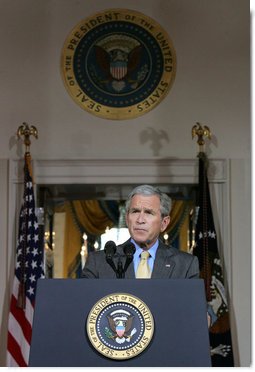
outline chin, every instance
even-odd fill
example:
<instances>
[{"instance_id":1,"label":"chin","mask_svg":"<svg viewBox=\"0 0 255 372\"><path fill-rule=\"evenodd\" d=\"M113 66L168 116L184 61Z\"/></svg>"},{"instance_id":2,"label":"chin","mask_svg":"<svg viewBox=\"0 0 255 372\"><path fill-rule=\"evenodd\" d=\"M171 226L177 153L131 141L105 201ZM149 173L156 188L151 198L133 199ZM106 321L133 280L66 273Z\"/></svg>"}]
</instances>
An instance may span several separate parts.
<instances>
[{"instance_id":1,"label":"chin","mask_svg":"<svg viewBox=\"0 0 255 372\"><path fill-rule=\"evenodd\" d=\"M146 244L147 242L147 240L145 239L138 238L134 237L134 239L137 243L137 244L141 245L142 244Z\"/></svg>"},{"instance_id":2,"label":"chin","mask_svg":"<svg viewBox=\"0 0 255 372\"><path fill-rule=\"evenodd\" d=\"M147 248L151 245L151 241L147 239L134 239L138 245L142 248L143 247L147 247Z\"/></svg>"}]
</instances>

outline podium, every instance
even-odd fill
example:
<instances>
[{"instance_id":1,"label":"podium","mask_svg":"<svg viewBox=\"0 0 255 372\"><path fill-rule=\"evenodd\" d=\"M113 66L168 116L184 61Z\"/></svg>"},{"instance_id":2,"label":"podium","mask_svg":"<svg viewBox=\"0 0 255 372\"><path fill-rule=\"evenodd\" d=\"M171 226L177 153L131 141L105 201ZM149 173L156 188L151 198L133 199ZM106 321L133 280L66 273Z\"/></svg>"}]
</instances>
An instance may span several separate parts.
<instances>
[{"instance_id":1,"label":"podium","mask_svg":"<svg viewBox=\"0 0 255 372\"><path fill-rule=\"evenodd\" d=\"M209 336L207 322L207 308L203 280L199 279L138 279L103 279L38 279L29 364L30 367L144 367L206 367L211 366ZM154 324L154 332L150 343L143 351L131 358L122 360L111 359L97 351L88 336L86 329L87 320L91 310L100 299L116 293L134 296L144 302L153 316ZM95 308L100 312L100 305Z\"/></svg>"}]
</instances>

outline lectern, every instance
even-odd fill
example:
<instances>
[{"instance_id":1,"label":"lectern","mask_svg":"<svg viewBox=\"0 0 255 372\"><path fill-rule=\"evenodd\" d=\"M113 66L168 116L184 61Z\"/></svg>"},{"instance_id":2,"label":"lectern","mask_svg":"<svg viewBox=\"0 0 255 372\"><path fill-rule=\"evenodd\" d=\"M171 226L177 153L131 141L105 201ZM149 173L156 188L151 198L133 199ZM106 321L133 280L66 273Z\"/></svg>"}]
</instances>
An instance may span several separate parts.
<instances>
[{"instance_id":1,"label":"lectern","mask_svg":"<svg viewBox=\"0 0 255 372\"><path fill-rule=\"evenodd\" d=\"M204 284L201 279L133 279L106 280L94 279L40 279L38 283L31 344L29 366L36 367L133 367L211 367L209 337L207 322L207 309L205 297Z\"/></svg>"}]
</instances>

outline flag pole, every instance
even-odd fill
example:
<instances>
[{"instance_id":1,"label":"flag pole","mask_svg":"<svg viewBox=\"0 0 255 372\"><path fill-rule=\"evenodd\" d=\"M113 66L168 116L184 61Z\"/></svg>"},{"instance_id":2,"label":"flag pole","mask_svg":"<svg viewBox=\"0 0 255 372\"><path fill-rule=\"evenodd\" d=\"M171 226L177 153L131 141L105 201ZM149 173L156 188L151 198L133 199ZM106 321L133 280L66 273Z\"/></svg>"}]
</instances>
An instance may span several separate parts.
<instances>
[{"instance_id":1,"label":"flag pole","mask_svg":"<svg viewBox=\"0 0 255 372\"><path fill-rule=\"evenodd\" d=\"M203 235L207 233L208 226L207 213L207 203L206 199L208 183L207 180L207 176L208 160L206 154L204 150L205 144L205 138L211 139L211 132L209 126L202 126L198 121L192 128L192 139L197 135L197 143L199 147L199 151L197 156L199 159L199 206L196 210L195 220L197 225L198 214L200 213L203 217L202 219L203 229ZM207 299L209 302L211 299L210 283L211 279L210 270L208 243L208 240L207 236L202 238L203 254L203 265L200 269L200 277L204 279ZM196 230L196 226L194 226L194 233ZM196 240L194 236L194 241Z\"/></svg>"},{"instance_id":2,"label":"flag pole","mask_svg":"<svg viewBox=\"0 0 255 372\"><path fill-rule=\"evenodd\" d=\"M26 123L25 122L17 128L17 135L18 139L21 139L22 135L24 137L23 141L25 146L25 153L24 157L25 163L28 169L32 179L33 180L31 161L30 148L31 142L30 137L33 136L37 139L38 139L38 132L36 127L32 125L30 126ZM24 258L25 259L21 261L21 277L19 285L17 303L17 307L24 309L25 309L26 304L25 287L25 269L26 261L25 263L26 249L26 243L24 240L24 249L22 249L22 254ZM25 233L25 237L27 237L27 230ZM28 224L26 220L25 226L29 225ZM27 220L28 216L26 216Z\"/></svg>"}]
</instances>

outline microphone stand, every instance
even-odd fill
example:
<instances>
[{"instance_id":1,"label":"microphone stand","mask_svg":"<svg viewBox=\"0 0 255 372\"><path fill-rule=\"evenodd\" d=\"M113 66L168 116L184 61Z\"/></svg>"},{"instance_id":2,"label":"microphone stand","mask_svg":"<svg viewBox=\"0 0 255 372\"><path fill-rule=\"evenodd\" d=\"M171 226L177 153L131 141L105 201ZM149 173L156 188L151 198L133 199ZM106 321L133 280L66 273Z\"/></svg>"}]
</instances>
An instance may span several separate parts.
<instances>
[{"instance_id":1,"label":"microphone stand","mask_svg":"<svg viewBox=\"0 0 255 372\"><path fill-rule=\"evenodd\" d=\"M126 261L123 270L123 277L124 277L127 270L127 269L133 260L133 256L135 251L135 247L133 243L130 242L125 245L123 249L126 256Z\"/></svg>"},{"instance_id":2,"label":"microphone stand","mask_svg":"<svg viewBox=\"0 0 255 372\"><path fill-rule=\"evenodd\" d=\"M124 271L122 263L120 258L119 256L117 267L116 274L117 278L121 279L125 277L125 271Z\"/></svg>"},{"instance_id":3,"label":"microphone stand","mask_svg":"<svg viewBox=\"0 0 255 372\"><path fill-rule=\"evenodd\" d=\"M117 274L117 270L113 261L112 257L107 257L106 255L106 260L108 264L112 267L113 271L115 272L117 277L118 277Z\"/></svg>"},{"instance_id":4,"label":"microphone stand","mask_svg":"<svg viewBox=\"0 0 255 372\"><path fill-rule=\"evenodd\" d=\"M115 273L117 278L119 277L118 270L117 270L115 265L113 261L113 257L116 251L116 244L112 241L108 241L106 244L104 249L105 253L106 261L111 267Z\"/></svg>"},{"instance_id":5,"label":"microphone stand","mask_svg":"<svg viewBox=\"0 0 255 372\"><path fill-rule=\"evenodd\" d=\"M133 260L133 255L135 251L135 247L133 243L129 243L124 246L123 250L125 254L126 258L125 264L123 268L121 259L121 255L119 255L118 262L116 267L114 262L113 261L113 255L115 254L116 250L116 245L114 242L110 241L108 243L107 241L105 248L106 260L107 262L111 267L115 273L117 278L121 279L125 278L125 274L130 264Z\"/></svg>"}]
</instances>

